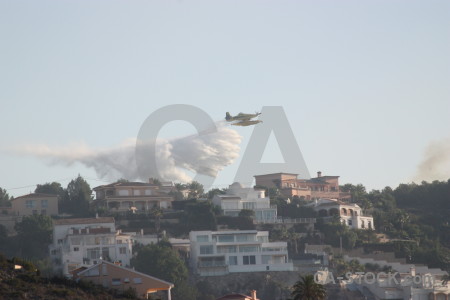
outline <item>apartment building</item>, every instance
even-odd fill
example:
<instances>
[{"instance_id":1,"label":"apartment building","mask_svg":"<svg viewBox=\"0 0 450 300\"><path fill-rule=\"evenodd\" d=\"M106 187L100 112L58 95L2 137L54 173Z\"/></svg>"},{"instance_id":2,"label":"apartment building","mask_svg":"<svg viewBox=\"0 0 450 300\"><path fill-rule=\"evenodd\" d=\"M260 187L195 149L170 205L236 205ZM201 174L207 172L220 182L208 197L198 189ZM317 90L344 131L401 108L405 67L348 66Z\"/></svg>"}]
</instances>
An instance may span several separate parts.
<instances>
[{"instance_id":1,"label":"apartment building","mask_svg":"<svg viewBox=\"0 0 450 300\"><path fill-rule=\"evenodd\" d=\"M132 255L132 244L131 235L123 234L119 231L116 231L114 218L107 217L101 218L63 219L53 221L53 241L49 248L50 252L50 256L55 271L60 272L64 275L69 276L73 270L82 267L88 267L96 264L101 260L112 261L120 264L124 266L129 266Z\"/></svg>"},{"instance_id":2,"label":"apartment building","mask_svg":"<svg viewBox=\"0 0 450 300\"><path fill-rule=\"evenodd\" d=\"M224 216L230 216L237 217L242 210L245 209L254 211L255 215L255 221L258 223L274 223L277 219L277 209L276 205L270 206L270 198L265 196L265 189L250 188L246 188L237 182L230 185L225 195L214 195L212 202L216 205L222 208Z\"/></svg>"},{"instance_id":3,"label":"apartment building","mask_svg":"<svg viewBox=\"0 0 450 300\"><path fill-rule=\"evenodd\" d=\"M287 242L269 242L269 234L267 231L245 230L241 231L237 230L232 231L192 231L189 236L190 240L190 260L191 266L195 272L201 276L212 276L238 272L284 271L293 271L293 263L288 259Z\"/></svg>"},{"instance_id":4,"label":"apartment building","mask_svg":"<svg viewBox=\"0 0 450 300\"><path fill-rule=\"evenodd\" d=\"M106 185L99 186L94 188L96 194L95 205L106 207L109 211L118 212L123 212L132 211L135 213L145 212L150 210L154 207L165 209L170 208L174 199L169 193L174 189L167 185L156 184L152 181L148 183L140 182L118 182Z\"/></svg>"}]
</instances>

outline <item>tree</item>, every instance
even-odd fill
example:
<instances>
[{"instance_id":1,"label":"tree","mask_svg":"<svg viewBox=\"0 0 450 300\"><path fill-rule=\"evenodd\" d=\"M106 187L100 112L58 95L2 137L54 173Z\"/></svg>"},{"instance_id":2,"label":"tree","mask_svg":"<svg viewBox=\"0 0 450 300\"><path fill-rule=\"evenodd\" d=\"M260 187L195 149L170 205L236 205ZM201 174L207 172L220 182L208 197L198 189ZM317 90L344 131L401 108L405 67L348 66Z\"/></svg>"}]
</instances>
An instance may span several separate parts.
<instances>
[{"instance_id":1,"label":"tree","mask_svg":"<svg viewBox=\"0 0 450 300\"><path fill-rule=\"evenodd\" d=\"M88 183L78 174L78 177L69 183L65 192L64 197L62 203L62 211L73 214L77 216L89 216L89 211L90 203L92 199L91 196L92 191Z\"/></svg>"},{"instance_id":2,"label":"tree","mask_svg":"<svg viewBox=\"0 0 450 300\"><path fill-rule=\"evenodd\" d=\"M5 189L0 188L0 207L9 207L11 206L10 199L11 199L9 195Z\"/></svg>"},{"instance_id":3,"label":"tree","mask_svg":"<svg viewBox=\"0 0 450 300\"><path fill-rule=\"evenodd\" d=\"M325 299L326 295L326 291L323 285L315 283L313 275L306 275L305 277L301 276L299 281L297 281L293 287L293 290L291 294L294 297L293 300L320 300Z\"/></svg>"},{"instance_id":4,"label":"tree","mask_svg":"<svg viewBox=\"0 0 450 300\"><path fill-rule=\"evenodd\" d=\"M63 197L65 192L60 183L56 182L51 182L53 183L38 184L35 190L35 193L49 194L56 195Z\"/></svg>"},{"instance_id":5,"label":"tree","mask_svg":"<svg viewBox=\"0 0 450 300\"><path fill-rule=\"evenodd\" d=\"M163 215L163 210L155 205L151 210L151 214L155 219L155 227L158 238L159 238L160 226L160 220Z\"/></svg>"},{"instance_id":6,"label":"tree","mask_svg":"<svg viewBox=\"0 0 450 300\"><path fill-rule=\"evenodd\" d=\"M22 222L16 224L15 229L17 232L17 239L19 243L19 249L22 257L38 258L39 259L45 257L47 254L48 246L51 242L52 225L52 221L50 217L43 215L33 215L29 216L23 217Z\"/></svg>"},{"instance_id":7,"label":"tree","mask_svg":"<svg viewBox=\"0 0 450 300\"><path fill-rule=\"evenodd\" d=\"M197 198L203 195L204 191L204 189L203 185L196 181L192 181L188 186L189 190L189 197L192 198Z\"/></svg>"},{"instance_id":8,"label":"tree","mask_svg":"<svg viewBox=\"0 0 450 300\"><path fill-rule=\"evenodd\" d=\"M182 224L184 224L184 229L188 232L192 230L217 230L217 221L216 217L214 213L212 204L208 202L199 202L195 201L197 202L187 204L185 208L184 214L182 218Z\"/></svg>"},{"instance_id":9,"label":"tree","mask_svg":"<svg viewBox=\"0 0 450 300\"><path fill-rule=\"evenodd\" d=\"M194 295L193 297L183 296L177 297L177 299L190 299L194 300L195 298L195 293L191 291L188 293L189 287L187 284L188 272L187 268L177 252L170 247L159 244L154 244L143 247L139 250L134 258L132 258L131 263L136 269L136 270L175 284L174 295L178 295L182 293L190 294Z\"/></svg>"}]
</instances>

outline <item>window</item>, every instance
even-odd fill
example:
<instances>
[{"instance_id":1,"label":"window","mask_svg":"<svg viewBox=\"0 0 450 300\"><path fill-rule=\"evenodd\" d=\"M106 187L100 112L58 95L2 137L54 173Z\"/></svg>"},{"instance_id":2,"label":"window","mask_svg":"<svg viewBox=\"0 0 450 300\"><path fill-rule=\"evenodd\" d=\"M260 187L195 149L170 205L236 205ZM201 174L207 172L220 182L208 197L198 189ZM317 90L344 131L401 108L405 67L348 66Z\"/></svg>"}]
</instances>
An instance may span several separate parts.
<instances>
[{"instance_id":1,"label":"window","mask_svg":"<svg viewBox=\"0 0 450 300\"><path fill-rule=\"evenodd\" d=\"M133 195L136 196L140 196L141 195L141 191L139 190L133 190Z\"/></svg>"},{"instance_id":2,"label":"window","mask_svg":"<svg viewBox=\"0 0 450 300\"><path fill-rule=\"evenodd\" d=\"M348 225L351 226L352 226L352 220L350 218L348 221Z\"/></svg>"},{"instance_id":3,"label":"window","mask_svg":"<svg viewBox=\"0 0 450 300\"><path fill-rule=\"evenodd\" d=\"M78 252L79 251L79 247L75 247L74 246L73 251Z\"/></svg>"},{"instance_id":4,"label":"window","mask_svg":"<svg viewBox=\"0 0 450 300\"><path fill-rule=\"evenodd\" d=\"M48 200L41 200L41 207L44 208L48 208Z\"/></svg>"},{"instance_id":5,"label":"window","mask_svg":"<svg viewBox=\"0 0 450 300\"><path fill-rule=\"evenodd\" d=\"M119 196L129 196L129 191L127 190L119 190Z\"/></svg>"},{"instance_id":6,"label":"window","mask_svg":"<svg viewBox=\"0 0 450 300\"><path fill-rule=\"evenodd\" d=\"M221 242L234 242L234 236L232 235L219 235L218 237L218 241Z\"/></svg>"},{"instance_id":7,"label":"window","mask_svg":"<svg viewBox=\"0 0 450 300\"><path fill-rule=\"evenodd\" d=\"M121 284L121 279L119 278L113 278L112 281L112 285L115 286L116 286Z\"/></svg>"},{"instance_id":8,"label":"window","mask_svg":"<svg viewBox=\"0 0 450 300\"><path fill-rule=\"evenodd\" d=\"M211 245L204 245L200 246L200 254L213 254L213 246Z\"/></svg>"},{"instance_id":9,"label":"window","mask_svg":"<svg viewBox=\"0 0 450 300\"><path fill-rule=\"evenodd\" d=\"M99 259L100 257L100 249L98 248L90 248L92 249L87 249L87 257L90 259Z\"/></svg>"},{"instance_id":10,"label":"window","mask_svg":"<svg viewBox=\"0 0 450 300\"><path fill-rule=\"evenodd\" d=\"M364 230L365 226L365 222L363 219L361 222L361 228L363 228Z\"/></svg>"},{"instance_id":11,"label":"window","mask_svg":"<svg viewBox=\"0 0 450 300\"><path fill-rule=\"evenodd\" d=\"M142 284L142 278L133 278L133 283L136 284Z\"/></svg>"},{"instance_id":12,"label":"window","mask_svg":"<svg viewBox=\"0 0 450 300\"><path fill-rule=\"evenodd\" d=\"M38 211L36 210L34 210L32 211L33 215L37 215Z\"/></svg>"},{"instance_id":13,"label":"window","mask_svg":"<svg viewBox=\"0 0 450 300\"><path fill-rule=\"evenodd\" d=\"M252 265L256 264L256 261L255 256L243 256L243 264L246 265Z\"/></svg>"},{"instance_id":14,"label":"window","mask_svg":"<svg viewBox=\"0 0 450 300\"><path fill-rule=\"evenodd\" d=\"M241 235L237 235L236 238L237 242L254 241L255 241L255 235L253 235L239 234Z\"/></svg>"},{"instance_id":15,"label":"window","mask_svg":"<svg viewBox=\"0 0 450 300\"><path fill-rule=\"evenodd\" d=\"M120 247L119 249L119 253L122 254L126 254L126 247Z\"/></svg>"},{"instance_id":16,"label":"window","mask_svg":"<svg viewBox=\"0 0 450 300\"><path fill-rule=\"evenodd\" d=\"M262 258L262 264L270 264L271 256L269 255L262 255L261 260Z\"/></svg>"},{"instance_id":17,"label":"window","mask_svg":"<svg viewBox=\"0 0 450 300\"><path fill-rule=\"evenodd\" d=\"M247 209L252 210L256 208L256 203L254 202L243 202L243 209Z\"/></svg>"},{"instance_id":18,"label":"window","mask_svg":"<svg viewBox=\"0 0 450 300\"><path fill-rule=\"evenodd\" d=\"M238 252L236 250L236 246L218 246L217 249L217 253L234 253Z\"/></svg>"},{"instance_id":19,"label":"window","mask_svg":"<svg viewBox=\"0 0 450 300\"><path fill-rule=\"evenodd\" d=\"M41 215L46 215L47 213L46 209L42 209L41 211Z\"/></svg>"},{"instance_id":20,"label":"window","mask_svg":"<svg viewBox=\"0 0 450 300\"><path fill-rule=\"evenodd\" d=\"M229 256L229 265L237 265L237 256Z\"/></svg>"},{"instance_id":21,"label":"window","mask_svg":"<svg viewBox=\"0 0 450 300\"><path fill-rule=\"evenodd\" d=\"M371 221L368 221L368 228L371 229L372 229L372 225Z\"/></svg>"},{"instance_id":22,"label":"window","mask_svg":"<svg viewBox=\"0 0 450 300\"><path fill-rule=\"evenodd\" d=\"M57 242L59 244L63 244L63 239L58 239Z\"/></svg>"},{"instance_id":23,"label":"window","mask_svg":"<svg viewBox=\"0 0 450 300\"><path fill-rule=\"evenodd\" d=\"M259 246L239 246L239 252L259 252Z\"/></svg>"},{"instance_id":24,"label":"window","mask_svg":"<svg viewBox=\"0 0 450 300\"><path fill-rule=\"evenodd\" d=\"M35 208L36 206L36 201L34 200L26 200L26 208Z\"/></svg>"},{"instance_id":25,"label":"window","mask_svg":"<svg viewBox=\"0 0 450 300\"><path fill-rule=\"evenodd\" d=\"M128 278L124 278L124 283L130 283L130 279Z\"/></svg>"},{"instance_id":26,"label":"window","mask_svg":"<svg viewBox=\"0 0 450 300\"><path fill-rule=\"evenodd\" d=\"M208 236L209 235L198 235L197 238L197 242L207 242L209 241Z\"/></svg>"}]
</instances>

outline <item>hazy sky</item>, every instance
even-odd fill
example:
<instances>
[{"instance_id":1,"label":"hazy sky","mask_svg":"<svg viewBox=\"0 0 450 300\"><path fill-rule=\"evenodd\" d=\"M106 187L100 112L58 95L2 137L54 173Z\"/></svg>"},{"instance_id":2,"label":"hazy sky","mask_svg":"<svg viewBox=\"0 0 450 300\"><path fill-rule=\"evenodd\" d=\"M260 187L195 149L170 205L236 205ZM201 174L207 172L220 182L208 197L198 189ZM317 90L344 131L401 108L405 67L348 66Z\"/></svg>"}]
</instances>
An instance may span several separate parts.
<instances>
[{"instance_id":1,"label":"hazy sky","mask_svg":"<svg viewBox=\"0 0 450 300\"><path fill-rule=\"evenodd\" d=\"M10 148L44 146L48 149L103 149L113 147L137 136L140 127L149 114L166 105L181 103L194 105L205 111L215 120L223 119L226 111L233 113L259 111L264 106L280 105L284 108L310 172L341 176L341 183L362 183L370 188L380 188L414 180L450 178L450 1L402 1L398 0L374 1L230 1L0 1L0 186L15 196L34 190L33 184L58 181L64 186L78 174L88 178L92 186L103 184L95 171L80 164L52 164L39 157L14 153ZM192 125L177 121L164 128L162 136L181 136L194 132ZM220 188L231 183L239 163L239 159L219 173L215 183ZM253 128L236 128L242 137L241 150L243 154ZM278 159L276 143L268 143L266 160Z\"/></svg>"}]
</instances>

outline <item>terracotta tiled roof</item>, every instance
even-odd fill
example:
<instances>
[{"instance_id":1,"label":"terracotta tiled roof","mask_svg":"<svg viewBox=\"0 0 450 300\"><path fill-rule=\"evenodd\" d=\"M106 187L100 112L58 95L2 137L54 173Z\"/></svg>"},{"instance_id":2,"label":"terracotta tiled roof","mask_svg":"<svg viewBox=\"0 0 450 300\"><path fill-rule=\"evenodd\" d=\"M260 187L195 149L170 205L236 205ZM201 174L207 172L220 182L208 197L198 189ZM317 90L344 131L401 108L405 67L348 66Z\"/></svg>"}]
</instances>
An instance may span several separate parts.
<instances>
[{"instance_id":1,"label":"terracotta tiled roof","mask_svg":"<svg viewBox=\"0 0 450 300\"><path fill-rule=\"evenodd\" d=\"M53 194L35 193L32 193L25 195L14 198L9 201L13 201L17 199L32 198L52 197L58 197L58 195Z\"/></svg>"}]
</instances>

